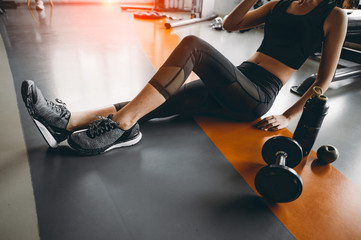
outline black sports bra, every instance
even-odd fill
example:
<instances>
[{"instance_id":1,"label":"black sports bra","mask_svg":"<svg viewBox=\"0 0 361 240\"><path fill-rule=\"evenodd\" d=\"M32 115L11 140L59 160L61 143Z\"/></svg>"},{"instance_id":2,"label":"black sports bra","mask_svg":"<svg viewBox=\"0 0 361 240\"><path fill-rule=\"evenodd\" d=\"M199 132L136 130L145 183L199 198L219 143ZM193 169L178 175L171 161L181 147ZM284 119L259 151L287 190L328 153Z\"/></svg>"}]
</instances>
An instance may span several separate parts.
<instances>
[{"instance_id":1,"label":"black sports bra","mask_svg":"<svg viewBox=\"0 0 361 240\"><path fill-rule=\"evenodd\" d=\"M323 25L326 18L333 9L335 5L330 3L326 0L322 2L307 14L303 15L294 15L286 12L293 0L284 0L277 3L270 14L266 18L264 30L264 38L261 45L257 51L263 53L276 59L288 66L294 69L299 69L309 56L321 48L322 43L324 39Z\"/></svg>"}]
</instances>

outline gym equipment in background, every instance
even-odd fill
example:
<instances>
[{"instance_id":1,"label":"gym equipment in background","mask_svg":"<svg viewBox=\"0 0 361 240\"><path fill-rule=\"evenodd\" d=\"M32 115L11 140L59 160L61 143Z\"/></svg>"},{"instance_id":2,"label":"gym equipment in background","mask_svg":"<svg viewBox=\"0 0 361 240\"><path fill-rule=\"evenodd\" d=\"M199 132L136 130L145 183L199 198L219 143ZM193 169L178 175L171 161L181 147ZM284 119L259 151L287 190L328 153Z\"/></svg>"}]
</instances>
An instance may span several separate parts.
<instances>
[{"instance_id":1,"label":"gym equipment in background","mask_svg":"<svg viewBox=\"0 0 361 240\"><path fill-rule=\"evenodd\" d=\"M217 17L217 15L210 15L212 16L201 18L195 18L183 20L180 21L170 22L165 23L165 26L167 29L176 27L188 25L190 24L202 22L211 20Z\"/></svg>"},{"instance_id":2,"label":"gym equipment in background","mask_svg":"<svg viewBox=\"0 0 361 240\"><path fill-rule=\"evenodd\" d=\"M217 17L211 22L210 26L212 29L219 30L223 30L223 18L219 17Z\"/></svg>"},{"instance_id":3,"label":"gym equipment in background","mask_svg":"<svg viewBox=\"0 0 361 240\"><path fill-rule=\"evenodd\" d=\"M209 0L205 1L201 0L192 0L190 19L186 19L178 21L173 21L165 23L165 26L167 29L197 23L211 20L217 17L217 15L213 13L214 0Z\"/></svg>"},{"instance_id":4,"label":"gym equipment in background","mask_svg":"<svg viewBox=\"0 0 361 240\"><path fill-rule=\"evenodd\" d=\"M186 2L183 0L154 0L154 5L140 5L136 4L132 5L123 4L119 7L123 10L134 9L145 11L139 11L134 13L134 17L142 19L154 19L167 18L173 21L166 22L165 26L167 29L180 26L211 20L217 17L217 15L213 14L213 10L214 0L208 0L203 2L203 0L191 0L190 4L186 5ZM183 19L171 16L160 12L190 12L190 19Z\"/></svg>"},{"instance_id":5,"label":"gym equipment in background","mask_svg":"<svg viewBox=\"0 0 361 240\"><path fill-rule=\"evenodd\" d=\"M134 12L133 14L135 18L146 19L159 19L164 18L167 16L165 15L155 11L140 11L138 12Z\"/></svg>"},{"instance_id":6,"label":"gym equipment in background","mask_svg":"<svg viewBox=\"0 0 361 240\"><path fill-rule=\"evenodd\" d=\"M134 12L133 14L135 18L144 19L156 19L167 18L173 20L181 20L181 19L168 15L158 12L152 10L150 11L144 11Z\"/></svg>"},{"instance_id":7,"label":"gym equipment in background","mask_svg":"<svg viewBox=\"0 0 361 240\"><path fill-rule=\"evenodd\" d=\"M255 186L258 192L266 199L275 203L282 202L290 202L295 200L301 195L303 188L303 183L301 178L293 168L299 164L303 157L302 148L295 140L288 137L281 136L277 136L266 141L262 149L262 156L264 160L268 165L260 169L255 178Z\"/></svg>"},{"instance_id":8,"label":"gym equipment in background","mask_svg":"<svg viewBox=\"0 0 361 240\"><path fill-rule=\"evenodd\" d=\"M348 22L347 33L344 45L341 54L341 59L342 59L356 63L359 65L351 66L342 66L336 70L335 75L332 82L342 81L347 79L354 80L361 80L361 9L343 9L347 14ZM301 96L309 89L314 82L318 74L313 74L297 86L291 87L290 91L295 94ZM341 7L343 6L344 1L338 1L339 3L337 5ZM314 59L318 60L317 54L315 54ZM356 4L350 4L353 6Z\"/></svg>"},{"instance_id":9,"label":"gym equipment in background","mask_svg":"<svg viewBox=\"0 0 361 240\"><path fill-rule=\"evenodd\" d=\"M335 82L348 79L356 79L361 78L361 66L357 65L357 66L350 67L340 68L336 70L335 75L332 81L333 82ZM303 81L300 85L291 87L291 92L299 96L303 96L303 95L312 85L315 81L317 76L317 74L312 74L312 75Z\"/></svg>"}]
</instances>

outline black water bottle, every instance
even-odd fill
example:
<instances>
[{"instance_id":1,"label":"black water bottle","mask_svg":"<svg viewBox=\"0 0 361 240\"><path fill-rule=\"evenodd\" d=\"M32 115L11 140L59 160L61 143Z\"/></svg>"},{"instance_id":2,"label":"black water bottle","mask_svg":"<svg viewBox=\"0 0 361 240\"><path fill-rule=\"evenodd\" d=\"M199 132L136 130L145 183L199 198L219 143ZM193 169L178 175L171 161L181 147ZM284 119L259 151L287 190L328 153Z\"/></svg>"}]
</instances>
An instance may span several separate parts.
<instances>
[{"instance_id":1,"label":"black water bottle","mask_svg":"<svg viewBox=\"0 0 361 240\"><path fill-rule=\"evenodd\" d=\"M306 101L305 106L304 104L303 112L297 126L295 131L293 137L301 146L303 150L303 155L306 156L310 153L320 129L325 116L327 115L329 107L328 98L322 94L322 89L316 85L313 89L314 95Z\"/></svg>"}]
</instances>

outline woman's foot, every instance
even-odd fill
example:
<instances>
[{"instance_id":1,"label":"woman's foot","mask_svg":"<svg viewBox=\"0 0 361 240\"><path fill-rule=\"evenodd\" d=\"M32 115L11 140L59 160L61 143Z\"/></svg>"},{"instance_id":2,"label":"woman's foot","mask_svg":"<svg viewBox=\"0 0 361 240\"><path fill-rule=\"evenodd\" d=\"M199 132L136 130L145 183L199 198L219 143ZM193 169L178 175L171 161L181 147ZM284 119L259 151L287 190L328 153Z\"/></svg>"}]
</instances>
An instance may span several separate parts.
<instances>
[{"instance_id":1,"label":"woman's foot","mask_svg":"<svg viewBox=\"0 0 361 240\"><path fill-rule=\"evenodd\" d=\"M71 113L61 101L57 100L58 104L55 103L44 98L41 92L36 86L34 82L30 80L27 80L22 83L21 90L22 97L26 107L31 117L44 138L50 147L55 148L58 144L66 139L66 138L72 133L66 130L67 125L68 125Z\"/></svg>"},{"instance_id":2,"label":"woman's foot","mask_svg":"<svg viewBox=\"0 0 361 240\"><path fill-rule=\"evenodd\" d=\"M111 114L107 117L99 117L99 119L89 124L89 128L72 133L68 138L68 142L71 147L76 150L84 154L91 155L99 154L117 148L135 145L137 143L141 140L142 136L137 122L133 127L125 131L119 128L119 123L112 120L113 115Z\"/></svg>"}]
</instances>

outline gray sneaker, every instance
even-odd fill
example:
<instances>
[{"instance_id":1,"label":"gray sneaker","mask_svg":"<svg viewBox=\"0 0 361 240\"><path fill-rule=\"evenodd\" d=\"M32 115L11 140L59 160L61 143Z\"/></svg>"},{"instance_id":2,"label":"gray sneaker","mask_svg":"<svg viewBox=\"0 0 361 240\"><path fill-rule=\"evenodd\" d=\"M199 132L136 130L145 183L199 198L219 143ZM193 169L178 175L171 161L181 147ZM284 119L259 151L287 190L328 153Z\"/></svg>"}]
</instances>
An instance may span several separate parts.
<instances>
[{"instance_id":1,"label":"gray sneaker","mask_svg":"<svg viewBox=\"0 0 361 240\"><path fill-rule=\"evenodd\" d=\"M99 154L117 148L131 146L137 144L141 140L142 136L138 122L133 127L126 131L123 130L118 127L119 123L112 120L113 115L111 114L107 117L99 117L100 119L90 123L89 128L84 130L77 131L71 134L68 138L68 142L71 147L76 150L84 154L91 155Z\"/></svg>"},{"instance_id":2,"label":"gray sneaker","mask_svg":"<svg viewBox=\"0 0 361 240\"><path fill-rule=\"evenodd\" d=\"M44 138L50 147L55 148L58 144L66 139L66 138L72 133L66 130L70 117L70 111L66 107L64 103L57 99L57 104L44 98L41 92L36 86L34 82L30 80L26 80L22 83L21 90L22 98L31 117Z\"/></svg>"},{"instance_id":3,"label":"gray sneaker","mask_svg":"<svg viewBox=\"0 0 361 240\"><path fill-rule=\"evenodd\" d=\"M35 9L40 11L44 10L44 5L43 1L39 0L36 0L35 2L36 4Z\"/></svg>"}]
</instances>

